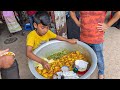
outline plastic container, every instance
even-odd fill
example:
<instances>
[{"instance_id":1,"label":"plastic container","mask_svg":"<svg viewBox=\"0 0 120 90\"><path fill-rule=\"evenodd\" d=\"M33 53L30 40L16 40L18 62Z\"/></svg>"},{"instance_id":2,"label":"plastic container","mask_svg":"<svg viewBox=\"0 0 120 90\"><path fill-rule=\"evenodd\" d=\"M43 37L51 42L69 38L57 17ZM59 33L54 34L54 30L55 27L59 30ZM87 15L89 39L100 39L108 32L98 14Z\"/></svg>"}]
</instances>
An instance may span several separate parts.
<instances>
[{"instance_id":1,"label":"plastic container","mask_svg":"<svg viewBox=\"0 0 120 90\"><path fill-rule=\"evenodd\" d=\"M75 66L78 70L78 71L82 72L87 70L87 68L88 62L87 62L83 60L76 60L75 62Z\"/></svg>"},{"instance_id":2,"label":"plastic container","mask_svg":"<svg viewBox=\"0 0 120 90\"><path fill-rule=\"evenodd\" d=\"M28 24L25 24L24 29L25 30L27 31L32 30L30 23L26 23Z\"/></svg>"}]
</instances>

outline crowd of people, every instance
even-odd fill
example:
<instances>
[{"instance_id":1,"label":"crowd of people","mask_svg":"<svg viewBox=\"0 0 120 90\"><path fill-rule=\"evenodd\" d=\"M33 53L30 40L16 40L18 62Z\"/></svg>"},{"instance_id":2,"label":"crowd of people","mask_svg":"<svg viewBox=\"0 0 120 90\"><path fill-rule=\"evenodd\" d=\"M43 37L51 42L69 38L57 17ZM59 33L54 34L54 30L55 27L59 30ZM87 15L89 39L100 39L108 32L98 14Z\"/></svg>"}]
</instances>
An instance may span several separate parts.
<instances>
[{"instance_id":1,"label":"crowd of people","mask_svg":"<svg viewBox=\"0 0 120 90\"><path fill-rule=\"evenodd\" d=\"M1 11L0 14L2 21L0 21L2 23L3 20L7 25L9 32L10 33L9 36L10 37L15 34L15 33L20 31L22 33L20 34L24 36L25 32L24 34L25 25L27 22L30 23L31 29L32 31L34 29L33 24L33 17L36 11Z\"/></svg>"},{"instance_id":2,"label":"crowd of people","mask_svg":"<svg viewBox=\"0 0 120 90\"><path fill-rule=\"evenodd\" d=\"M32 28L33 30L27 35L26 42L26 56L30 59L42 64L44 68L49 69L50 67L48 63L39 57L34 54L33 51L40 45L44 43L49 41L51 39L55 39L64 41L68 42L72 44L76 44L77 40L79 40L89 45L95 52L97 56L98 72L98 79L104 79L104 68L105 70L103 52L104 35L106 31L107 30L115 23L120 19L120 11L117 11L111 19L106 23L105 22L106 15L107 11L81 11L75 12L77 11L71 11L69 12L70 16L67 19L67 28L68 26L67 34L68 38L65 38L61 36L57 35L50 30L50 25L51 21L48 12L45 11L41 12L35 12L37 11L29 12L30 11L26 12L29 13L29 17L31 25L33 25ZM3 55L2 57L2 54L9 51L9 49L4 50L0 51L0 70L3 74L2 75L3 78L20 78L19 75L19 71L17 62L14 58L14 56L7 56ZM3 15L6 23L10 32L11 33L13 33L22 30L15 17L15 16L17 12L9 11L3 11ZM5 74L5 70L9 70L9 73ZM21 26L23 23L23 21L20 22L22 23ZM13 70L11 69L9 68L13 68ZM79 15L76 15L77 14ZM9 76L6 76L7 75Z\"/></svg>"}]
</instances>

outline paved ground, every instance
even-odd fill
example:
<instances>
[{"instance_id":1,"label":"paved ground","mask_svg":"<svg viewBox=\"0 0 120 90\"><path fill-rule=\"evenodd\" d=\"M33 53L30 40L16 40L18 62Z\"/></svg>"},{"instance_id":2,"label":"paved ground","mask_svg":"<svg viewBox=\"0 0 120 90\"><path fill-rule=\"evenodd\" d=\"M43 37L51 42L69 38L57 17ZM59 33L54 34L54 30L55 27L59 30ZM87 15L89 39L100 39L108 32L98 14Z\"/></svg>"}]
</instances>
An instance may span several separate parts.
<instances>
[{"instance_id":1,"label":"paved ground","mask_svg":"<svg viewBox=\"0 0 120 90\"><path fill-rule=\"evenodd\" d=\"M120 53L119 55L120 49L120 30L116 29L115 27L111 27L106 33L105 35L104 50L104 57L105 61L104 59L105 65L105 78L108 79L120 79L120 71L119 73L120 69L120 59L119 61L120 57ZM90 78L94 78L97 71L96 69L96 72L94 72L92 77Z\"/></svg>"},{"instance_id":2,"label":"paved ground","mask_svg":"<svg viewBox=\"0 0 120 90\"><path fill-rule=\"evenodd\" d=\"M4 44L4 41L8 38L9 32L8 34L8 30L6 26L2 27L5 29L2 30L2 34L0 36L0 50L1 48L4 49L9 47L10 49L10 51L12 51L16 54L16 58L18 62L19 66L20 75L21 79L33 79L34 77L30 71L28 67L26 54L25 53L26 48L25 45L26 40L26 36L29 32L25 32L26 34L25 36L21 36L21 34L20 33L16 33L13 37L17 37L19 39L15 42L10 44Z\"/></svg>"},{"instance_id":3,"label":"paved ground","mask_svg":"<svg viewBox=\"0 0 120 90\"><path fill-rule=\"evenodd\" d=\"M119 55L120 49L120 30L117 29L113 27L109 29L105 34L104 50L105 66L105 78L108 79L120 79L120 59L119 61L120 57L120 53ZM26 35L25 36L21 36L20 33L16 33L13 37L17 37L19 39L15 42L10 44L4 44L4 41L8 38L7 36L9 35L8 30L6 26L7 25L2 25L2 28L0 24L0 29L2 33L0 36L0 49L4 49L9 47L11 51L14 51L12 52L16 53L16 58L18 62L19 66L20 75L21 79L34 79L34 77L30 71L28 67L27 60L27 58L25 54L26 46L25 48L26 36L29 32L27 30L25 33ZM97 68L92 75L91 74L90 79L97 79Z\"/></svg>"}]
</instances>

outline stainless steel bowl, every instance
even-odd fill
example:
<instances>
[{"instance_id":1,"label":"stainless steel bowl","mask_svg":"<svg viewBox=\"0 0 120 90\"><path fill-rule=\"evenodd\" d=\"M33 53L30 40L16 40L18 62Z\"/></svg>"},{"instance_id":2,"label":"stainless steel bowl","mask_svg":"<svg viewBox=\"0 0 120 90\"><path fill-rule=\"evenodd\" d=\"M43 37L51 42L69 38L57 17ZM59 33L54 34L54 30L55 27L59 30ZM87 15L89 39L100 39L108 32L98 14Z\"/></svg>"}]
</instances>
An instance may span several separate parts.
<instances>
[{"instance_id":1,"label":"stainless steel bowl","mask_svg":"<svg viewBox=\"0 0 120 90\"><path fill-rule=\"evenodd\" d=\"M80 41L77 41L77 44L71 44L67 42L64 41L52 40L40 46L35 50L34 49L34 54L38 56L39 57L46 57L52 54L63 50L66 49L70 51L75 51L77 50L84 54L90 61L91 63L91 65L89 69L84 75L79 78L82 79L87 79L94 71L97 65L97 58L95 53L91 47L90 47L86 44ZM29 60L28 62L29 68L33 75L38 79L45 79L43 76L38 73L35 69L34 62L33 60Z\"/></svg>"}]
</instances>

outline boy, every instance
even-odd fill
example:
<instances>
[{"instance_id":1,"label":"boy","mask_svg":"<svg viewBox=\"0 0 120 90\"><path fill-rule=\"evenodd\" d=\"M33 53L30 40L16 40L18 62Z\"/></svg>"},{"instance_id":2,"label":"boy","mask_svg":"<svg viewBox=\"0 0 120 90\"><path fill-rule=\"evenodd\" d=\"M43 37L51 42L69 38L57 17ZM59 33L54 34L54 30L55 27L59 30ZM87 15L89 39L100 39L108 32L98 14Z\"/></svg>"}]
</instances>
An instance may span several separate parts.
<instances>
[{"instance_id":1,"label":"boy","mask_svg":"<svg viewBox=\"0 0 120 90\"><path fill-rule=\"evenodd\" d=\"M81 41L89 45L95 52L98 59L97 63L98 65L98 78L100 79L104 79L104 65L103 50L104 34L104 33L105 32L97 30L98 23L104 23L105 18L106 14L106 11L80 11L80 13L81 21L80 21L76 18L75 11L70 11L71 18L73 19L77 26L81 27L80 37L80 41Z\"/></svg>"},{"instance_id":2,"label":"boy","mask_svg":"<svg viewBox=\"0 0 120 90\"><path fill-rule=\"evenodd\" d=\"M45 42L49 41L49 39L53 39L54 38L58 40L66 41L70 43L75 44L77 41L77 39L67 39L62 37L55 34L49 30L50 20L50 18L47 12L45 12L41 13L37 12L34 17L34 26L36 30L31 31L28 35L27 38L27 44L26 42L27 46L27 51L26 53L28 58L33 60L37 62L42 64L44 68L49 69L50 67L48 63L34 54L33 55L33 50L34 50L40 45Z\"/></svg>"}]
</instances>

